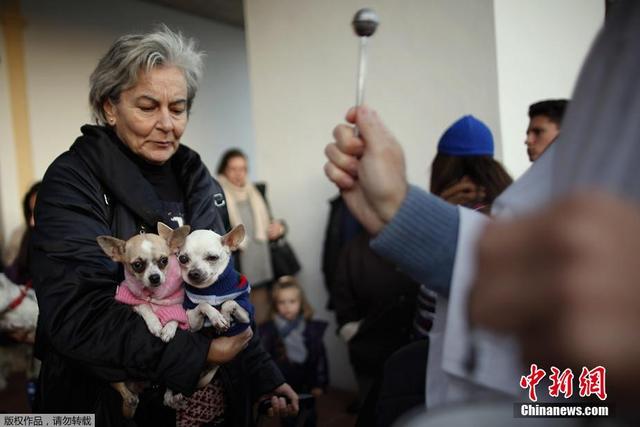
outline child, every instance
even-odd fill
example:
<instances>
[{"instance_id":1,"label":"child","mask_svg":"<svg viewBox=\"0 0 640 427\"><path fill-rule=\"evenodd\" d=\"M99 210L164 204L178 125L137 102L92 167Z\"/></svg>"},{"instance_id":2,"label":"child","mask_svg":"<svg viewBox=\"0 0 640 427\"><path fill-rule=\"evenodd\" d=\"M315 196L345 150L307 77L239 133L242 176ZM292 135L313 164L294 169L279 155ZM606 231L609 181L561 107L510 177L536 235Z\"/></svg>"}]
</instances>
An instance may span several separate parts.
<instances>
[{"instance_id":1,"label":"child","mask_svg":"<svg viewBox=\"0 0 640 427\"><path fill-rule=\"evenodd\" d=\"M311 319L313 312L298 281L293 276L282 276L273 286L271 304L271 320L260 326L259 330L265 349L269 352L284 375L287 382L299 393L309 393L316 397L322 394L328 383L328 368L323 337L327 322ZM305 426L315 426L315 413L309 415ZM283 424L288 420L283 419Z\"/></svg>"}]
</instances>

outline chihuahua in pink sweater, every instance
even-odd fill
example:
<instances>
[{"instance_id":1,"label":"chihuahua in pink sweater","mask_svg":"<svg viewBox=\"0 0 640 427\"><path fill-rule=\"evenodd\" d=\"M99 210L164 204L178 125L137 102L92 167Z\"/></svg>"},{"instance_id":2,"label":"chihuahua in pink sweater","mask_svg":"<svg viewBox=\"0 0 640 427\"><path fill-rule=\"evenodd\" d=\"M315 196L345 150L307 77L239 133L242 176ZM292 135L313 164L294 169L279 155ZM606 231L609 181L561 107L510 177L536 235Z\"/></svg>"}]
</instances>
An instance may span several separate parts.
<instances>
[{"instance_id":1,"label":"chihuahua in pink sweater","mask_svg":"<svg viewBox=\"0 0 640 427\"><path fill-rule=\"evenodd\" d=\"M125 278L117 288L115 297L117 301L133 306L133 310L143 318L150 332L165 342L170 341L174 336L178 327L185 330L189 328L188 317L183 307L184 293L180 268L175 255L176 251L183 245L190 230L190 226L183 226L174 230L162 223L158 223L159 235L150 233L139 234L126 241L110 236L99 236L96 240L103 250L111 259L124 265ZM137 394L133 391L140 388L133 384L113 383L114 388L123 396L123 414L128 418L133 417L138 403Z\"/></svg>"}]
</instances>

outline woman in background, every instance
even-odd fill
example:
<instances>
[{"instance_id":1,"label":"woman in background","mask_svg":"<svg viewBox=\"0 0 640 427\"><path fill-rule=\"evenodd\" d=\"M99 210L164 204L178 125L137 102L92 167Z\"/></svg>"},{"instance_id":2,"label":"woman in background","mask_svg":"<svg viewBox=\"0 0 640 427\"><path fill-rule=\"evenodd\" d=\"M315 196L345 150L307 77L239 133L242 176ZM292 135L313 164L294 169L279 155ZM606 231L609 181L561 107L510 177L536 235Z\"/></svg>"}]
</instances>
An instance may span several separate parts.
<instances>
[{"instance_id":1,"label":"woman in background","mask_svg":"<svg viewBox=\"0 0 640 427\"><path fill-rule=\"evenodd\" d=\"M35 337L35 330L19 329L0 332L0 348L2 363L9 361L9 365L24 367L24 377L20 373L11 379L20 382L20 387L25 388L29 406L32 407L36 392L37 379L39 368L39 362L33 356L33 345ZM34 218L34 211L37 195L41 184L39 180L32 185L23 197L22 207L25 223L25 228L20 238L17 253L4 269L5 276L13 283L17 285L25 285L30 298L35 295L31 289L31 275L29 269L29 244L35 223ZM11 391L7 390L0 394L0 399L4 402L9 401L16 405L16 396L2 395ZM1 407L0 409L16 411L17 408ZM9 307L0 307L1 312Z\"/></svg>"},{"instance_id":2,"label":"woman in background","mask_svg":"<svg viewBox=\"0 0 640 427\"><path fill-rule=\"evenodd\" d=\"M271 262L269 242L277 240L285 234L285 227L282 221L272 220L267 203L264 196L255 185L248 181L248 158L241 150L233 148L223 154L217 170L219 182L224 189L231 226L243 224L246 230L246 236L240 247L238 268L241 273L248 277L252 283L251 301L255 308L256 323L259 325L267 321L270 308L269 287L275 278Z\"/></svg>"},{"instance_id":3,"label":"woman in background","mask_svg":"<svg viewBox=\"0 0 640 427\"><path fill-rule=\"evenodd\" d=\"M34 214L35 205L39 189L41 185L40 180L32 185L23 198L22 205L26 228L21 238L19 248L15 258L6 267L4 273L13 283L20 284L26 284L31 281L31 275L29 271L29 244L32 232L35 225Z\"/></svg>"},{"instance_id":4,"label":"woman in background","mask_svg":"<svg viewBox=\"0 0 640 427\"><path fill-rule=\"evenodd\" d=\"M453 204L460 205L488 214L493 202L513 181L502 165L494 159L494 145L491 130L482 122L469 114L459 119L446 130L439 141L437 154L433 161L431 169L431 192Z\"/></svg>"}]
</instances>

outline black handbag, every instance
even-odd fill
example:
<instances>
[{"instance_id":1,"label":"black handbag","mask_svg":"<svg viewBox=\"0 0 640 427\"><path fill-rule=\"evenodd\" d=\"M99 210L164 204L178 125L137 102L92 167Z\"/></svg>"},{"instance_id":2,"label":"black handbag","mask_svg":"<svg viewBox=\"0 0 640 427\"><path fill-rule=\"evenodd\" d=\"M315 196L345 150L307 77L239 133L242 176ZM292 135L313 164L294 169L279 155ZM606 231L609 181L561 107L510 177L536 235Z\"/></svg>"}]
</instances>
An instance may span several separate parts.
<instances>
[{"instance_id":1,"label":"black handbag","mask_svg":"<svg viewBox=\"0 0 640 427\"><path fill-rule=\"evenodd\" d=\"M294 275L300 271L301 267L296 255L292 248L284 236L270 243L271 262L275 281L282 276L290 275Z\"/></svg>"}]
</instances>

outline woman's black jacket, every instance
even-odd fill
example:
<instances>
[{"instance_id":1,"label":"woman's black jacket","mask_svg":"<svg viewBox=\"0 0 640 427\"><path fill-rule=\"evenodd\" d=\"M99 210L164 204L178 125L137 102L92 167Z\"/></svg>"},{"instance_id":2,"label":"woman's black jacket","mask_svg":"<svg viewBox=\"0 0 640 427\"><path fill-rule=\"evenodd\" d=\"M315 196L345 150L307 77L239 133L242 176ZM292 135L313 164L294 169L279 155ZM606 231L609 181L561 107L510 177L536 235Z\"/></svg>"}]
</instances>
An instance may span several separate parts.
<instances>
[{"instance_id":1,"label":"woman's black jacket","mask_svg":"<svg viewBox=\"0 0 640 427\"><path fill-rule=\"evenodd\" d=\"M36 353L42 362L35 412L74 413L95 413L98 426L123 424L120 396L108 383L129 380L144 380L156 384L143 398L137 413L146 415L135 418L139 425L175 425L175 414L158 404L156 409L144 408L160 399L164 386L185 394L192 393L205 363L210 341L200 334L178 330L173 340L166 344L149 333L144 321L128 307L114 301L116 287L123 278L122 267L108 258L96 243L97 235L111 235L125 240L143 230L155 231L157 221L164 221L160 202L154 190L135 164L117 144L122 144L113 133L102 127L84 125L82 133L69 150L56 159L47 170L37 199L35 232L32 241L32 274L40 310L36 342ZM256 333L246 350L220 370L229 402L227 418L237 426L250 425L250 405L253 400L283 383L284 379L270 357L261 346ZM222 191L210 175L197 153L181 145L171 160L178 181L182 187L186 222L194 229L211 229L223 234L224 226L219 205L224 203Z\"/></svg>"}]
</instances>

